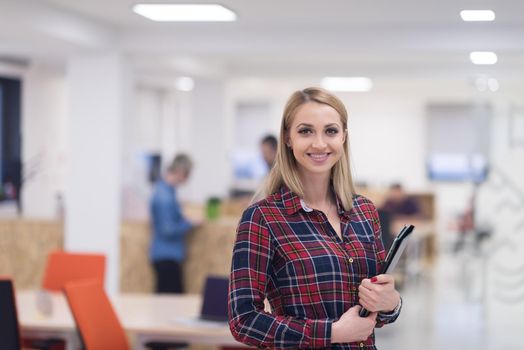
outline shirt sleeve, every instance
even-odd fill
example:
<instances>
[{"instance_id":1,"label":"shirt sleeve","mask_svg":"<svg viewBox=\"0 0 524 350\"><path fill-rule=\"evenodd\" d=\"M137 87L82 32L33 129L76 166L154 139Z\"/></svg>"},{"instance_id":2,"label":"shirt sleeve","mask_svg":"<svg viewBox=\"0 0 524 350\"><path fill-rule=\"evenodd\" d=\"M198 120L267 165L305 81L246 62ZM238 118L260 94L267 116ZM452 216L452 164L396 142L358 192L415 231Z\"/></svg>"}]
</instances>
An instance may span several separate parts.
<instances>
[{"instance_id":1,"label":"shirt sleeve","mask_svg":"<svg viewBox=\"0 0 524 350\"><path fill-rule=\"evenodd\" d=\"M381 327L385 324L394 322L398 317L400 313L402 306L402 298L401 298L399 303L395 309L393 311L389 312L379 312L377 316L377 327Z\"/></svg>"},{"instance_id":2,"label":"shirt sleeve","mask_svg":"<svg viewBox=\"0 0 524 350\"><path fill-rule=\"evenodd\" d=\"M180 206L174 194L169 192L161 192L156 199L154 215L155 215L156 226L158 229L160 234L169 237L177 237L185 235L192 228L192 224L184 217Z\"/></svg>"},{"instance_id":3,"label":"shirt sleeve","mask_svg":"<svg viewBox=\"0 0 524 350\"><path fill-rule=\"evenodd\" d=\"M330 346L332 320L326 319L317 320L307 319L301 319L285 316L274 315L264 311L264 301L270 273L274 247L272 246L270 234L260 208L256 207L249 207L244 213L237 230L237 236L233 253L229 292L229 324L232 334L236 340L245 344L258 347L275 349L294 348L324 348Z\"/></svg>"},{"instance_id":4,"label":"shirt sleeve","mask_svg":"<svg viewBox=\"0 0 524 350\"><path fill-rule=\"evenodd\" d=\"M377 209L373 205L372 220L377 251L376 255L377 259L377 271L380 271L385 260L386 254L381 235L382 233L379 217ZM383 312L379 312L377 316L377 320L376 327L380 328L386 324L393 323L398 317L400 313L402 305L402 299L396 309L391 312L387 313Z\"/></svg>"}]
</instances>

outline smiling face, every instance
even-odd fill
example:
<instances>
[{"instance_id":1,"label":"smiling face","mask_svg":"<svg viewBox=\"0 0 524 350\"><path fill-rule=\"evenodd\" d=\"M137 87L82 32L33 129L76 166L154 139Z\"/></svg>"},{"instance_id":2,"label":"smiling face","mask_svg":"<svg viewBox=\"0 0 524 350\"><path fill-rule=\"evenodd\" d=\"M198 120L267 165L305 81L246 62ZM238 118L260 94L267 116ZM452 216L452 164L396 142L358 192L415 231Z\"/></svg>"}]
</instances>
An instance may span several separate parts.
<instances>
[{"instance_id":1,"label":"smiling face","mask_svg":"<svg viewBox=\"0 0 524 350\"><path fill-rule=\"evenodd\" d=\"M337 163L344 153L344 144L346 137L346 131L343 126L339 113L332 107L326 104L314 102L307 102L299 107L294 116L291 124L287 131L286 144L290 147L297 162L299 172L301 176L316 175L325 175L329 177L332 167Z\"/></svg>"}]
</instances>

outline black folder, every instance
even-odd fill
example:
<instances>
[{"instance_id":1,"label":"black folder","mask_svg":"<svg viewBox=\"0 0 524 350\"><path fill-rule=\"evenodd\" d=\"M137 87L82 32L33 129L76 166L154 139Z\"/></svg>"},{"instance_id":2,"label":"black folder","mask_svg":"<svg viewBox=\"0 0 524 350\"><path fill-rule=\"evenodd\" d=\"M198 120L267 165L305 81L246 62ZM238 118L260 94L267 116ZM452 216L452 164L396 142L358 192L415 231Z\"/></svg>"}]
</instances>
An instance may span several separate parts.
<instances>
[{"instance_id":1,"label":"black folder","mask_svg":"<svg viewBox=\"0 0 524 350\"><path fill-rule=\"evenodd\" d=\"M414 230L414 225L405 225L397 236L394 240L389 250L384 263L382 269L379 274L389 274L393 271L397 264L406 246L408 241L407 239ZM359 313L361 317L367 317L370 313L367 309L362 308Z\"/></svg>"}]
</instances>

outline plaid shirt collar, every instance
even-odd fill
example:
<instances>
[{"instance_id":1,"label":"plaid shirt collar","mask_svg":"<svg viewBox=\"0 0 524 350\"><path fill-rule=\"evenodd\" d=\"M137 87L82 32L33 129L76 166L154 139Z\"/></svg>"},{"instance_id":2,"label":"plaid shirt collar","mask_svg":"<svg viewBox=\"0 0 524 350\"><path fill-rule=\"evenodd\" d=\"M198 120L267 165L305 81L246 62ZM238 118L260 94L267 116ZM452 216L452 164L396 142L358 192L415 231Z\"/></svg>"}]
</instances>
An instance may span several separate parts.
<instances>
[{"instance_id":1,"label":"plaid shirt collar","mask_svg":"<svg viewBox=\"0 0 524 350\"><path fill-rule=\"evenodd\" d=\"M308 212L312 212L313 208L309 208L302 198L293 192L285 185L283 185L280 190L282 201L287 214L291 215L295 214L301 210ZM345 211L339 198L337 194L336 196L337 208L339 215L343 215L349 217L351 211Z\"/></svg>"}]
</instances>

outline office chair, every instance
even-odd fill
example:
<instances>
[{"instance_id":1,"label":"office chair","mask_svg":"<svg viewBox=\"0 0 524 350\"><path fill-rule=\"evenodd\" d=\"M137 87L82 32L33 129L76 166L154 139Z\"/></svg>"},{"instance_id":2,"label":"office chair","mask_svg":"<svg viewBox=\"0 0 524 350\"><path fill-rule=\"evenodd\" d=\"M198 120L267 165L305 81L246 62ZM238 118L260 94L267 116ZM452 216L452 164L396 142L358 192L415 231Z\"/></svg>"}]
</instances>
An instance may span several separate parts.
<instances>
[{"instance_id":1,"label":"office chair","mask_svg":"<svg viewBox=\"0 0 524 350\"><path fill-rule=\"evenodd\" d=\"M0 345L3 350L21 350L21 345L18 321L14 289L12 281L8 278L0 277Z\"/></svg>"},{"instance_id":2,"label":"office chair","mask_svg":"<svg viewBox=\"0 0 524 350\"><path fill-rule=\"evenodd\" d=\"M76 324L79 331L81 340L86 350L130 350L126 334L104 290L103 285L99 280L80 280L66 283L64 287L64 291Z\"/></svg>"},{"instance_id":3,"label":"office chair","mask_svg":"<svg viewBox=\"0 0 524 350\"><path fill-rule=\"evenodd\" d=\"M101 254L83 253L72 253L59 250L53 252L48 255L46 266L42 283L42 289L54 292L61 292L66 282L77 280L94 279L104 282L105 274L105 255ZM32 338L28 339L24 339L23 343L33 348L44 350L61 350L65 348L65 340L58 338L37 339Z\"/></svg>"},{"instance_id":4,"label":"office chair","mask_svg":"<svg viewBox=\"0 0 524 350\"><path fill-rule=\"evenodd\" d=\"M75 253L71 253L62 251L55 251L49 254L42 284L44 290L59 292L67 282L75 280L94 279L104 282L105 272L105 255L101 254Z\"/></svg>"}]
</instances>

